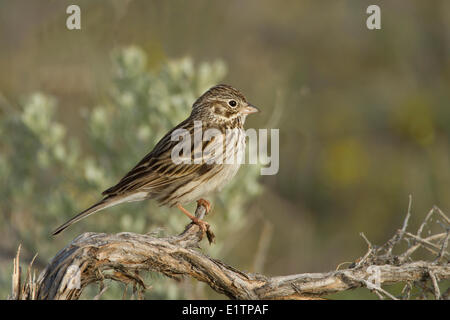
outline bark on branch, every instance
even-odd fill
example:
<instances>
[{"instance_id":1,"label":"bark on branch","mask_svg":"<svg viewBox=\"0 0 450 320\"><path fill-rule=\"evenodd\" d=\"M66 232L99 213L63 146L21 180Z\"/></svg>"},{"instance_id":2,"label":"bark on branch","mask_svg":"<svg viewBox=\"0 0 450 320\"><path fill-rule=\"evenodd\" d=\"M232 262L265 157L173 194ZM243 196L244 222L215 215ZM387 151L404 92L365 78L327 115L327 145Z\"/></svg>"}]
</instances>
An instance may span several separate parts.
<instances>
[{"instance_id":1,"label":"bark on branch","mask_svg":"<svg viewBox=\"0 0 450 320\"><path fill-rule=\"evenodd\" d=\"M158 272L172 278L192 277L207 284L216 291L232 299L316 299L328 294L360 287L365 287L374 292L381 298L410 298L412 286L419 286L421 289L419 298L426 298L431 294L438 299L448 299L449 291L441 293L437 282L450 278L450 270L447 247L450 227L449 219L436 206L430 212L416 234L406 232L409 216L409 211L402 228L383 246L375 247L362 235L368 244L369 249L366 255L354 262L346 269L323 273L310 273L271 277L260 274L246 273L202 253L197 247L203 236L198 226L190 223L182 234L177 236L162 238L131 233L108 234L85 233L76 238L56 255L37 279L31 276L30 266L24 283L20 284L21 278L18 254L14 262L13 287L12 299L78 299L84 288L94 282L102 284L104 279L111 279L132 285L138 294L147 288L140 275L144 271ZM446 228L445 232L422 238L421 234L432 214L438 214L442 225ZM434 261L412 261L411 256L418 248L423 248L431 252L436 256ZM400 282L407 283L401 295L396 297L384 290L381 286ZM409 239L410 244L407 250L401 254L393 255L393 248L403 239ZM197 206L196 217L203 218L206 210L201 206ZM212 241L213 235L209 230L208 239Z\"/></svg>"}]
</instances>

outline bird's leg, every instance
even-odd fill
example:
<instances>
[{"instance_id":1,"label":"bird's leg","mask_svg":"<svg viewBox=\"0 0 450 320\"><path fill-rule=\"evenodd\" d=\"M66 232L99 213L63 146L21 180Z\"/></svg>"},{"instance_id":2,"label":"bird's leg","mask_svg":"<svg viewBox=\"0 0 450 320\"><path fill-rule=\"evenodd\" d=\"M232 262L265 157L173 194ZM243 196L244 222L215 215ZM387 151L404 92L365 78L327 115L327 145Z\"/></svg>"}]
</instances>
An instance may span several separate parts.
<instances>
[{"instance_id":1,"label":"bird's leg","mask_svg":"<svg viewBox=\"0 0 450 320\"><path fill-rule=\"evenodd\" d=\"M202 205L206 210L206 214L208 214L209 213L211 209L211 205L209 201L205 199L201 198L202 199L197 200L197 205Z\"/></svg>"},{"instance_id":2,"label":"bird's leg","mask_svg":"<svg viewBox=\"0 0 450 320\"><path fill-rule=\"evenodd\" d=\"M177 208L181 211L192 220L192 222L198 225L204 234L205 233L206 233L209 228L209 224L206 222L194 216L187 210L179 204L177 204Z\"/></svg>"}]
</instances>

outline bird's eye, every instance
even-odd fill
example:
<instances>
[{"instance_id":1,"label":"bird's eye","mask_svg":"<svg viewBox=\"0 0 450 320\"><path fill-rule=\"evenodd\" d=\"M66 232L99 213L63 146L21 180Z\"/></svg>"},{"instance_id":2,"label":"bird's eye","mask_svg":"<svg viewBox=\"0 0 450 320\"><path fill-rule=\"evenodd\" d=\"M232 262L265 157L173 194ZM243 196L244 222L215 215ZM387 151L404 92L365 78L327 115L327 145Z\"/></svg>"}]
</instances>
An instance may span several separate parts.
<instances>
[{"instance_id":1,"label":"bird's eye","mask_svg":"<svg viewBox=\"0 0 450 320\"><path fill-rule=\"evenodd\" d=\"M231 107L235 107L237 104L238 103L234 100L231 100L228 102Z\"/></svg>"}]
</instances>

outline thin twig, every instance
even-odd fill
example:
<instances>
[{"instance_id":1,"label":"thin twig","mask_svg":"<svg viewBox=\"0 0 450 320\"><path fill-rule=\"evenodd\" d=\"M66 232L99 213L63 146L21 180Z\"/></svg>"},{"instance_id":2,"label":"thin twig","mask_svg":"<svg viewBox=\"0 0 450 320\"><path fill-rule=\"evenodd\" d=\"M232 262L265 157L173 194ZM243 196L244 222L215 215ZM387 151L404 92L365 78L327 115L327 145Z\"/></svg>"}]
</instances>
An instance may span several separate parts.
<instances>
[{"instance_id":1,"label":"thin twig","mask_svg":"<svg viewBox=\"0 0 450 320\"><path fill-rule=\"evenodd\" d=\"M447 230L447 233L445 238L442 243L441 248L437 257L435 261L435 263L439 263L443 262L444 255L446 254L446 250L448 245L448 242L450 234L450 230Z\"/></svg>"},{"instance_id":2,"label":"thin twig","mask_svg":"<svg viewBox=\"0 0 450 320\"><path fill-rule=\"evenodd\" d=\"M442 211L439 207L435 206L434 205L434 209L437 210L437 211L442 218L446 224L450 226L450 218L447 217Z\"/></svg>"},{"instance_id":3,"label":"thin twig","mask_svg":"<svg viewBox=\"0 0 450 320\"><path fill-rule=\"evenodd\" d=\"M387 243L388 250L387 248L386 253L387 257L392 255L392 251L395 245L397 245L402 239L406 231L411 214L412 202L412 197L413 196L409 195L409 200L407 214L404 220L403 224L402 229L398 230L398 231L394 236L394 237L390 239Z\"/></svg>"},{"instance_id":4,"label":"thin twig","mask_svg":"<svg viewBox=\"0 0 450 320\"><path fill-rule=\"evenodd\" d=\"M95 296L94 296L93 300L99 300L102 295L106 292L109 287L108 286L104 286L99 293Z\"/></svg>"},{"instance_id":5,"label":"thin twig","mask_svg":"<svg viewBox=\"0 0 450 320\"><path fill-rule=\"evenodd\" d=\"M431 243L431 242L421 238L408 232L406 232L406 235L412 238L416 241L420 243L424 246L424 248L428 250L434 254L438 255L441 248L433 243ZM447 255L447 253L443 251L443 255ZM436 249L438 251L436 251L432 249Z\"/></svg>"},{"instance_id":6,"label":"thin twig","mask_svg":"<svg viewBox=\"0 0 450 320\"><path fill-rule=\"evenodd\" d=\"M439 300L441 296L440 291L438 284L438 282L434 273L430 270L428 270L428 273L431 279L433 285L434 291L434 293L436 300Z\"/></svg>"},{"instance_id":7,"label":"thin twig","mask_svg":"<svg viewBox=\"0 0 450 320\"><path fill-rule=\"evenodd\" d=\"M352 280L361 282L366 288L377 293L382 294L383 294L393 300L398 300L398 299L385 290L378 286L364 279L358 278L347 274L346 276ZM379 296L382 300L383 297L379 295Z\"/></svg>"},{"instance_id":8,"label":"thin twig","mask_svg":"<svg viewBox=\"0 0 450 320\"><path fill-rule=\"evenodd\" d=\"M420 238L421 238L421 234L424 228L435 211L435 207L433 207L428 213L424 220L420 226L417 232L417 237Z\"/></svg>"},{"instance_id":9,"label":"thin twig","mask_svg":"<svg viewBox=\"0 0 450 320\"><path fill-rule=\"evenodd\" d=\"M398 257L400 263L404 263L415 251L421 247L422 247L422 244L421 243L417 243L409 248L402 254ZM442 234L436 234L424 239L424 240L429 241L438 240L445 237L447 235L444 233L440 233Z\"/></svg>"}]
</instances>

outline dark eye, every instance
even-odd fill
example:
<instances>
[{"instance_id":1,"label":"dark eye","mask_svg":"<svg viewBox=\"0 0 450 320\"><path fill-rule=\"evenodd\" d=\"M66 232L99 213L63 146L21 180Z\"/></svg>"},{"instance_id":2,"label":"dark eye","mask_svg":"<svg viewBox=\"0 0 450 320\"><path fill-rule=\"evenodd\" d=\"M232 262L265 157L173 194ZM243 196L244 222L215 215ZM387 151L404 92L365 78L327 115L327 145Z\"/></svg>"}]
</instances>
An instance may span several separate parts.
<instances>
[{"instance_id":1,"label":"dark eye","mask_svg":"<svg viewBox=\"0 0 450 320\"><path fill-rule=\"evenodd\" d=\"M228 102L231 107L235 107L237 104L238 103L234 100L231 100Z\"/></svg>"}]
</instances>

